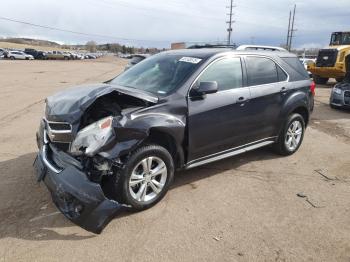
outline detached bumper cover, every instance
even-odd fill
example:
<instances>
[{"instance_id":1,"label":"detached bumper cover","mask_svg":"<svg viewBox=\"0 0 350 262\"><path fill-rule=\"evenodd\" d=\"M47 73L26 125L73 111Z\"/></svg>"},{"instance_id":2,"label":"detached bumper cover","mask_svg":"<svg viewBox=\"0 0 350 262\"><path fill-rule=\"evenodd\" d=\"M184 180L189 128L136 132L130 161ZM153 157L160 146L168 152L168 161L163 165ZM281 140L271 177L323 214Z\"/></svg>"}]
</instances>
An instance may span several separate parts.
<instances>
[{"instance_id":1,"label":"detached bumper cover","mask_svg":"<svg viewBox=\"0 0 350 262\"><path fill-rule=\"evenodd\" d=\"M78 164L73 161L77 161L64 152L50 151L50 145L44 144L38 154L34 164L37 174L38 182L43 181L46 185L52 196L53 201L59 210L69 219L74 223L87 230L94 233L99 234L108 223L114 218L117 213L123 206L115 201L106 198L99 184L94 183L88 180L86 174L79 169ZM60 166L55 165L48 157L50 152L55 160L59 160Z\"/></svg>"}]
</instances>

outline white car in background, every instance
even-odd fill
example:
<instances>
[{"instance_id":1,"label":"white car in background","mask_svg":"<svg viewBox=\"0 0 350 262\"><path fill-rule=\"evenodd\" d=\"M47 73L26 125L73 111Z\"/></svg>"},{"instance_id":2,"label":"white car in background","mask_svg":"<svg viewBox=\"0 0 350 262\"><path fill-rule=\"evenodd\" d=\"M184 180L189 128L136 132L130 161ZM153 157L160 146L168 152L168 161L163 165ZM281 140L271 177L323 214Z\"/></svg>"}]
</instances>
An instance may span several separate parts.
<instances>
[{"instance_id":1,"label":"white car in background","mask_svg":"<svg viewBox=\"0 0 350 262\"><path fill-rule=\"evenodd\" d=\"M8 56L9 59L13 60L17 59L22 60L34 60L34 57L31 55L25 53L21 51L9 51Z\"/></svg>"},{"instance_id":2,"label":"white car in background","mask_svg":"<svg viewBox=\"0 0 350 262\"><path fill-rule=\"evenodd\" d=\"M311 64L316 63L316 59L306 58L301 58L299 59L300 61L308 72L308 73L310 77L311 78L312 78L312 74L311 72L306 69L308 69L308 65Z\"/></svg>"}]
</instances>

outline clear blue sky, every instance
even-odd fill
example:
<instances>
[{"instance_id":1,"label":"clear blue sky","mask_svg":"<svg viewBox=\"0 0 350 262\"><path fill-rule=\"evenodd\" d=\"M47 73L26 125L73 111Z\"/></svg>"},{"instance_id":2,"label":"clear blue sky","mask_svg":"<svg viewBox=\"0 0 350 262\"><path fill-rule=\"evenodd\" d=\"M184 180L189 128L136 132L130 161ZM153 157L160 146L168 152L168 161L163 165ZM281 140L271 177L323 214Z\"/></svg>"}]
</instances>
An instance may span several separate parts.
<instances>
[{"instance_id":1,"label":"clear blue sky","mask_svg":"<svg viewBox=\"0 0 350 262\"><path fill-rule=\"evenodd\" d=\"M186 41L213 41L226 39L226 6L229 5L229 0L137 0L130 1L124 0L1 0L0 16L43 25L92 34L97 34L116 37L114 38L85 36L33 27L26 25L0 20L0 36L30 37L57 41L63 43L84 43L91 39L100 43L109 42L117 42L139 46L146 46L169 47L171 42ZM242 44L248 44L252 42L256 44L277 45L284 43L286 39L289 11L297 3L296 25L297 30L294 45L299 48L306 47L322 47L327 45L332 31L350 30L350 0L335 0L331 1L321 0L271 0L267 1L249 0L237 0L234 19L236 22L233 27L233 41ZM121 40L117 38L125 38L134 40Z\"/></svg>"}]
</instances>

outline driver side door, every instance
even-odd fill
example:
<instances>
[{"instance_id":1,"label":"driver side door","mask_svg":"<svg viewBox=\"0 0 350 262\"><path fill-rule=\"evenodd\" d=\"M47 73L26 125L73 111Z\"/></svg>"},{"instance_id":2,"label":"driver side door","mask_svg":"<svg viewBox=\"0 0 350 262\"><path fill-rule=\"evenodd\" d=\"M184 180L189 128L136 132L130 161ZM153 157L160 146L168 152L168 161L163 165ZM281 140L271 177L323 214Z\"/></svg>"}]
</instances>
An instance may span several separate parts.
<instances>
[{"instance_id":1,"label":"driver side door","mask_svg":"<svg viewBox=\"0 0 350 262\"><path fill-rule=\"evenodd\" d=\"M246 123L249 112L250 89L245 84L241 57L225 57L214 61L207 67L202 72L193 86L197 86L201 82L210 82L215 81L218 85L218 92L200 97L194 97L190 95L188 99L188 123L189 151L188 160L189 162L198 160L218 154L226 150L242 145L246 143L247 132L249 128Z\"/></svg>"}]
</instances>

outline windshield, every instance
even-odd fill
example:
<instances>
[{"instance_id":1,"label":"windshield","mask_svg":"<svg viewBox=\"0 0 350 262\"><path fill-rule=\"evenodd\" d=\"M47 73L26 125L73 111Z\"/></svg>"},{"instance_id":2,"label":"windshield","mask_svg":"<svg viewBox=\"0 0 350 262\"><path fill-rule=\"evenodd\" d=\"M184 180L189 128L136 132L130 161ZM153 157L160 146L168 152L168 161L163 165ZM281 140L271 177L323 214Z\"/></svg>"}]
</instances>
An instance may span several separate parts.
<instances>
[{"instance_id":1,"label":"windshield","mask_svg":"<svg viewBox=\"0 0 350 262\"><path fill-rule=\"evenodd\" d=\"M349 45L350 43L350 32L346 32L348 33L333 33L331 39L331 45Z\"/></svg>"},{"instance_id":2,"label":"windshield","mask_svg":"<svg viewBox=\"0 0 350 262\"><path fill-rule=\"evenodd\" d=\"M114 84L137 89L149 92L156 94L165 95L178 88L181 83L191 75L196 68L202 63L202 59L191 57L186 57L182 55L166 54L158 54L146 59L123 73L110 82Z\"/></svg>"}]
</instances>

